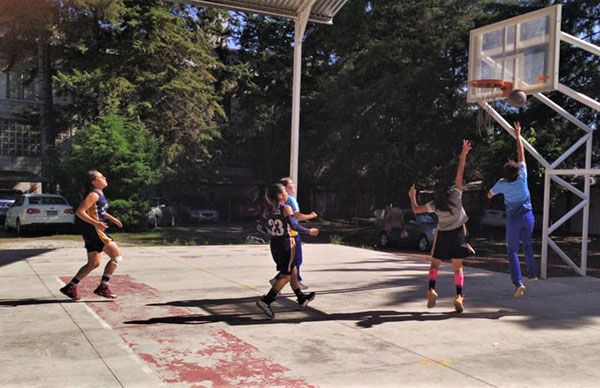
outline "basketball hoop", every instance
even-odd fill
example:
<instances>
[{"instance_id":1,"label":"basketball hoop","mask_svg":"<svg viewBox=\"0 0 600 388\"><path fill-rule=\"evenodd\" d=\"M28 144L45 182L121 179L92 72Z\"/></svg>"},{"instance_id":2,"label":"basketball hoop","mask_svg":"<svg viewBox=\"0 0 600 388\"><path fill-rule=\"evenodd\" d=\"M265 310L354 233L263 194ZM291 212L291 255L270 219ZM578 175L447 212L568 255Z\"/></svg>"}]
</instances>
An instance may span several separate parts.
<instances>
[{"instance_id":1,"label":"basketball hoop","mask_svg":"<svg viewBox=\"0 0 600 388\"><path fill-rule=\"evenodd\" d=\"M469 87L481 89L490 89L489 92L485 93L480 97L481 101L487 102L488 104L497 99L500 91L503 98L507 98L510 94L512 90L513 84L512 82L498 79L482 79L480 80L473 80L469 82ZM481 135L485 134L490 137L493 133L494 125L494 119L483 109L479 109L477 113L477 128L480 134Z\"/></svg>"}]
</instances>

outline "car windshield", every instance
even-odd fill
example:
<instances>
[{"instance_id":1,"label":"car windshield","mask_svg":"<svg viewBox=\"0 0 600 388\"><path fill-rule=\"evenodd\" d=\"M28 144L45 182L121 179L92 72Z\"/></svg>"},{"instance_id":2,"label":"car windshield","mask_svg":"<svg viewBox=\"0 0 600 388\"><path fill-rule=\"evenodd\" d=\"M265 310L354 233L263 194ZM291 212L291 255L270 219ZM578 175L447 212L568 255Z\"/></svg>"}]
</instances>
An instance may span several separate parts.
<instances>
[{"instance_id":1,"label":"car windshield","mask_svg":"<svg viewBox=\"0 0 600 388\"><path fill-rule=\"evenodd\" d=\"M34 205L66 205L67 203L65 199L61 197L30 197L29 200L29 204Z\"/></svg>"}]
</instances>

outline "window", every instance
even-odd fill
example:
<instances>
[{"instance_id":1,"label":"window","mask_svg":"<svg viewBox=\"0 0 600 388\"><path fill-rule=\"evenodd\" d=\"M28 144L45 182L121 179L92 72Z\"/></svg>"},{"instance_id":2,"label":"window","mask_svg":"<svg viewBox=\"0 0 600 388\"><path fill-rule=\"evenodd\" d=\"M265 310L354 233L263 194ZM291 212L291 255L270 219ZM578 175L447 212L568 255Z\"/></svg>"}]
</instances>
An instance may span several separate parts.
<instances>
[{"instance_id":1,"label":"window","mask_svg":"<svg viewBox=\"0 0 600 388\"><path fill-rule=\"evenodd\" d=\"M23 73L14 71L10 71L5 73L0 72L0 98L18 100L35 100L36 94L36 81Z\"/></svg>"},{"instance_id":2,"label":"window","mask_svg":"<svg viewBox=\"0 0 600 388\"><path fill-rule=\"evenodd\" d=\"M8 156L17 157L21 156L34 157L38 157L40 152L41 144L41 133L39 129L35 128L30 125L13 120L0 118L0 156Z\"/></svg>"},{"instance_id":3,"label":"window","mask_svg":"<svg viewBox=\"0 0 600 388\"><path fill-rule=\"evenodd\" d=\"M25 196L21 196L15 201L14 206L22 206L24 204Z\"/></svg>"},{"instance_id":4,"label":"window","mask_svg":"<svg viewBox=\"0 0 600 388\"><path fill-rule=\"evenodd\" d=\"M30 197L29 200L29 204L32 205L63 205L67 204L66 200L64 198L60 197Z\"/></svg>"}]
</instances>

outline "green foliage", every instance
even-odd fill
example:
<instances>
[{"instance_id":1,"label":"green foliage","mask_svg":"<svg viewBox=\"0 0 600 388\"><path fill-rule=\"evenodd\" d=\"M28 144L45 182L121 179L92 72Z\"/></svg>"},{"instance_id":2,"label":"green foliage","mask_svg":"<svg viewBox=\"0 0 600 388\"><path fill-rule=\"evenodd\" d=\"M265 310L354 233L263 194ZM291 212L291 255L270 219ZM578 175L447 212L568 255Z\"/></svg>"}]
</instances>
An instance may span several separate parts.
<instances>
[{"instance_id":1,"label":"green foliage","mask_svg":"<svg viewBox=\"0 0 600 388\"><path fill-rule=\"evenodd\" d=\"M168 186L170 182L194 182L211 174L210 164L215 148L214 141L220 138L220 126L227 119L222 105L225 94L230 92L243 66L226 66L219 56L219 46L226 33L223 26L228 17L225 12L158 0L129 0L107 1L97 0L59 3L57 7L63 17L60 24L62 55L64 65L57 69L55 80L60 92L68 96L71 103L63 113L66 117L76 117L76 125L84 125L109 112L116 112L129 117L138 117L160 144L160 165L163 183Z\"/></svg>"},{"instance_id":2,"label":"green foliage","mask_svg":"<svg viewBox=\"0 0 600 388\"><path fill-rule=\"evenodd\" d=\"M112 113L100 118L97 123L90 124L78 130L75 135L56 147L51 161L53 180L61 185L62 190L72 203L78 203L82 198L82 194L88 170L97 169L107 177L109 186L104 191L111 202L111 206L116 202L119 209L127 219L127 224L138 224L145 222L148 206L146 202L150 187L158 181L157 163L158 155L157 143L143 124L123 117L117 114Z\"/></svg>"},{"instance_id":3,"label":"green foliage","mask_svg":"<svg viewBox=\"0 0 600 388\"><path fill-rule=\"evenodd\" d=\"M466 103L467 66L469 30L546 6L557 2L541 0L523 2L469 1L360 0L346 3L336 17L333 26L308 25L303 47L303 59L300 146L300 186L321 186L337 192L338 201L353 204L362 196L375 195L375 207L391 201L408 203L406 192L412 183L426 188L439 177L454 176L461 138L473 139L475 146L467 166L466 180L483 180L486 189L498 178L501 166L510 158L516 158L514 139L498 128L492 137L482 137L475 128L477 108ZM261 17L247 17L241 25L238 36L240 60L249 66L254 76L241 86L240 101L244 114L237 125L224 135L236 159L241 155L272 180L288 172L293 26L290 22ZM517 112L498 104L497 108L510 121L521 120L527 139L551 162L579 138L582 132L564 121L542 104L531 98L525 111ZM564 43L561 47L562 82L597 99L600 79L600 59ZM595 0L583 1L563 1L563 30L596 43L600 40L600 10ZM599 115L569 99L551 96L587 123L598 122ZM541 200L543 172L531 156L527 156L532 196ZM566 162L567 166L583 165L581 158L574 157ZM597 141L595 154L600 154Z\"/></svg>"},{"instance_id":4,"label":"green foliage","mask_svg":"<svg viewBox=\"0 0 600 388\"><path fill-rule=\"evenodd\" d=\"M110 214L118 218L123 224L125 230L137 229L146 225L147 215L150 210L150 205L148 201L138 197L139 198L127 199L118 199L110 201ZM111 226L111 230L115 228Z\"/></svg>"}]
</instances>

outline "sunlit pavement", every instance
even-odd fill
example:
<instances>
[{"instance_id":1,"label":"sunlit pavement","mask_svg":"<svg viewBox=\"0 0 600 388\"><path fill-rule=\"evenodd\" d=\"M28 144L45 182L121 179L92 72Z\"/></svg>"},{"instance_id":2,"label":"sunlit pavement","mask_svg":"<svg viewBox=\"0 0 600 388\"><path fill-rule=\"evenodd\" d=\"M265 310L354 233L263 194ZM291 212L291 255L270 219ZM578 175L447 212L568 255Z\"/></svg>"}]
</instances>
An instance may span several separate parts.
<instances>
[{"instance_id":1,"label":"sunlit pavement","mask_svg":"<svg viewBox=\"0 0 600 388\"><path fill-rule=\"evenodd\" d=\"M438 281L439 306L427 310L425 299L428 263L387 253L329 244L304 244L303 278L318 295L307 309L300 311L288 287L274 304L275 320L269 320L256 308L255 301L269 289L268 280L275 272L268 245L124 248L124 261L111 281L113 291L120 296L114 301L101 299L92 293L98 282L101 268L80 284L81 302L68 301L58 290L85 261L85 250L70 243L68 248L40 245L36 248L11 248L0 251L0 386L41 386L147 387L161 384L179 386L381 387L390 386L594 386L600 381L600 312L600 280L589 278L557 278L526 283L527 293L523 299L513 299L509 275L470 268L465 269L465 313L453 313L453 276L449 265L445 265Z\"/></svg>"}]
</instances>

